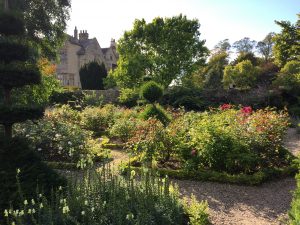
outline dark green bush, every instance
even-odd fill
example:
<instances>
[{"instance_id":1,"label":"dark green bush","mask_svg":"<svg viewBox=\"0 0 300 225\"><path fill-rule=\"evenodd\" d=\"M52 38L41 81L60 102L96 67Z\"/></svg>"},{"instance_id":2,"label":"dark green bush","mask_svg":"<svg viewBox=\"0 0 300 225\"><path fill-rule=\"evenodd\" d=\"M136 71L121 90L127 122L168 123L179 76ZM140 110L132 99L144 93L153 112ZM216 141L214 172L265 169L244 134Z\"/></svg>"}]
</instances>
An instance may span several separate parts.
<instances>
[{"instance_id":1,"label":"dark green bush","mask_svg":"<svg viewBox=\"0 0 300 225\"><path fill-rule=\"evenodd\" d=\"M50 97L50 104L68 104L70 102L74 102L80 104L80 103L84 97L84 94L82 92L72 91L67 91L65 92L54 92Z\"/></svg>"},{"instance_id":2,"label":"dark green bush","mask_svg":"<svg viewBox=\"0 0 300 225\"><path fill-rule=\"evenodd\" d=\"M24 21L21 17L21 16L15 13L16 14L12 14L10 11L9 13L5 12L2 11L0 14L0 34L9 35L21 35L25 33Z\"/></svg>"},{"instance_id":3,"label":"dark green bush","mask_svg":"<svg viewBox=\"0 0 300 225\"><path fill-rule=\"evenodd\" d=\"M146 83L141 87L140 93L141 91L141 97L142 97L151 103L153 103L157 101L162 97L163 93L163 89L160 85L153 81L150 81Z\"/></svg>"},{"instance_id":4,"label":"dark green bush","mask_svg":"<svg viewBox=\"0 0 300 225\"><path fill-rule=\"evenodd\" d=\"M121 104L126 106L127 107L133 107L137 105L137 102L139 98L139 91L134 89L124 88L120 91L119 101Z\"/></svg>"},{"instance_id":5,"label":"dark green bush","mask_svg":"<svg viewBox=\"0 0 300 225\"><path fill-rule=\"evenodd\" d=\"M171 117L168 114L161 106L157 104L158 105L149 104L149 106L148 104L142 113L141 112L141 117L146 120L150 118L155 118L159 120L160 122L166 126L171 121Z\"/></svg>"},{"instance_id":6,"label":"dark green bush","mask_svg":"<svg viewBox=\"0 0 300 225\"><path fill-rule=\"evenodd\" d=\"M40 191L45 193L49 196L52 188L67 184L65 180L61 178L58 174L45 165L37 154L31 150L27 142L22 139L14 138L9 141L0 138L0 208L1 214L11 203L17 206L25 200L19 197L18 188L16 181L17 170L21 170L19 176L23 194L29 197L35 196L37 188L38 187Z\"/></svg>"}]
</instances>

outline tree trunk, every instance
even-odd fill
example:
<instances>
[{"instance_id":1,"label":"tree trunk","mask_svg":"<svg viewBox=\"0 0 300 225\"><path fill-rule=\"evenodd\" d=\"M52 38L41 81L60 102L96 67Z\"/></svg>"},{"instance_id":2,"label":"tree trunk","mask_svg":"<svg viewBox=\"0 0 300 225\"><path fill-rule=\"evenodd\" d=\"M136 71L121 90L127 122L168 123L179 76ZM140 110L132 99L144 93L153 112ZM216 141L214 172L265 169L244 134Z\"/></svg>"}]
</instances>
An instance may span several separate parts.
<instances>
[{"instance_id":1,"label":"tree trunk","mask_svg":"<svg viewBox=\"0 0 300 225\"><path fill-rule=\"evenodd\" d=\"M12 124L6 124L4 125L5 131L5 136L7 139L11 139L12 137Z\"/></svg>"}]
</instances>

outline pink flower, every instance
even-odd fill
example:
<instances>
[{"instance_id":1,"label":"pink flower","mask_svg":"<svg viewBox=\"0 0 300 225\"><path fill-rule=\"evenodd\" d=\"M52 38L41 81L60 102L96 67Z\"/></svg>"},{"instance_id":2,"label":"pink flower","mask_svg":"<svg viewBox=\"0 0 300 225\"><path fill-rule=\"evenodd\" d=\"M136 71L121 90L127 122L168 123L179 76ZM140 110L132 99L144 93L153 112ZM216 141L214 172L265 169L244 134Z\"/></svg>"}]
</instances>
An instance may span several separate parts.
<instances>
[{"instance_id":1,"label":"pink flower","mask_svg":"<svg viewBox=\"0 0 300 225\"><path fill-rule=\"evenodd\" d=\"M248 107L243 107L241 110L241 111L243 114L243 115L247 116L251 114L253 110L252 110L251 106L246 106Z\"/></svg>"},{"instance_id":2,"label":"pink flower","mask_svg":"<svg viewBox=\"0 0 300 225\"><path fill-rule=\"evenodd\" d=\"M232 108L232 105L230 104L224 104L220 106L221 111L222 110L226 110Z\"/></svg>"},{"instance_id":3,"label":"pink flower","mask_svg":"<svg viewBox=\"0 0 300 225\"><path fill-rule=\"evenodd\" d=\"M192 149L191 154L192 156L196 156L197 154L197 150L196 149Z\"/></svg>"}]
</instances>

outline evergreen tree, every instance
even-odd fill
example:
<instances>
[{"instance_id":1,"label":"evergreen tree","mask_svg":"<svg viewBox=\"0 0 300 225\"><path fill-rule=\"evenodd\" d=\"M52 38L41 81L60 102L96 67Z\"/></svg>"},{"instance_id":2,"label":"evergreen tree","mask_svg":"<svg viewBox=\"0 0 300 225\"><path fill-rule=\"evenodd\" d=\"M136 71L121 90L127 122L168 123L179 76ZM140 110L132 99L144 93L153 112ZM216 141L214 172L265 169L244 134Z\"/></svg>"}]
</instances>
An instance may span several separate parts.
<instances>
[{"instance_id":1,"label":"evergreen tree","mask_svg":"<svg viewBox=\"0 0 300 225\"><path fill-rule=\"evenodd\" d=\"M104 64L102 63L101 65L96 62L91 62L89 63L84 65L80 70L80 77L81 85L83 90L103 90L104 88L104 83L103 85L104 78L108 77L107 76L107 72Z\"/></svg>"},{"instance_id":2,"label":"evergreen tree","mask_svg":"<svg viewBox=\"0 0 300 225\"><path fill-rule=\"evenodd\" d=\"M4 10L0 12L0 85L4 92L4 103L0 108L0 124L3 124L5 129L5 135L8 139L12 137L12 127L14 123L21 122L30 119L34 119L43 115L43 109L30 106L26 107L18 107L13 104L11 96L12 89L22 87L26 85L38 84L41 80L41 75L37 65L37 52L34 48L32 43L28 40L24 23L23 13L19 12L14 12L13 10L9 10L8 0L6 0Z\"/></svg>"}]
</instances>

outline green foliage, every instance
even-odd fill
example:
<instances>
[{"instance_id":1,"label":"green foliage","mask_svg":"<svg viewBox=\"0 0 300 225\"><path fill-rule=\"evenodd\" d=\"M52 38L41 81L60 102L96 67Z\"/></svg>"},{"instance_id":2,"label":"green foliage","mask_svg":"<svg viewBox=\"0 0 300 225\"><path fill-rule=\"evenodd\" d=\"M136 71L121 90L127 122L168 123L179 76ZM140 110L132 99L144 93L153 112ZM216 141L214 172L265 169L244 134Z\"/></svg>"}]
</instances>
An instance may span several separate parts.
<instances>
[{"instance_id":1,"label":"green foliage","mask_svg":"<svg viewBox=\"0 0 300 225\"><path fill-rule=\"evenodd\" d=\"M277 113L269 109L252 112L251 107L245 107L240 110L232 109L230 105L223 105L220 110L215 110L199 114L193 113L188 113L174 121L169 125L169 129L173 130L172 133L176 134L178 152L185 161L185 165L187 169L192 169L207 168L218 171L225 171L231 173L251 173L263 168L285 165L290 162L286 157L287 153L283 147L282 138L288 126L288 115L284 112Z\"/></svg>"},{"instance_id":2,"label":"green foliage","mask_svg":"<svg viewBox=\"0 0 300 225\"><path fill-rule=\"evenodd\" d=\"M256 45L256 41L252 40L249 39L251 38L246 37L242 39L233 43L232 47L236 49L237 53L251 53L254 48Z\"/></svg>"},{"instance_id":3,"label":"green foliage","mask_svg":"<svg viewBox=\"0 0 300 225\"><path fill-rule=\"evenodd\" d=\"M253 66L257 66L259 63L259 59L253 54L255 53L249 52L241 52L238 56L232 63L232 65L237 65L237 64L242 62L246 60L249 60Z\"/></svg>"},{"instance_id":4,"label":"green foliage","mask_svg":"<svg viewBox=\"0 0 300 225\"><path fill-rule=\"evenodd\" d=\"M0 85L5 88L22 87L26 85L37 84L39 84L41 80L41 74L37 66L32 64L27 64L21 63L17 62L19 63L14 63L6 64L0 63Z\"/></svg>"},{"instance_id":5,"label":"green foliage","mask_svg":"<svg viewBox=\"0 0 300 225\"><path fill-rule=\"evenodd\" d=\"M0 124L8 124L8 125L20 122L23 122L27 120L34 120L42 117L44 109L40 107L0 107Z\"/></svg>"},{"instance_id":6,"label":"green foliage","mask_svg":"<svg viewBox=\"0 0 300 225\"><path fill-rule=\"evenodd\" d=\"M12 93L12 101L13 101L15 105L34 105L45 106L49 104L50 102L50 98L54 93L62 91L61 85L60 84L58 80L53 76L42 76L41 84L37 85L30 86L26 86L19 89L14 89Z\"/></svg>"},{"instance_id":7,"label":"green foliage","mask_svg":"<svg viewBox=\"0 0 300 225\"><path fill-rule=\"evenodd\" d=\"M194 71L196 67L203 64L208 51L204 45L204 41L200 40L199 23L197 19L189 20L186 16L181 15L170 18L164 18L158 17L148 24L144 19L135 21L132 30L126 31L118 43L118 52L120 56L117 69L111 74L119 87L128 88L139 87L143 82L144 77L148 77L167 88L173 80L181 80L183 77L188 76Z\"/></svg>"},{"instance_id":8,"label":"green foliage","mask_svg":"<svg viewBox=\"0 0 300 225\"><path fill-rule=\"evenodd\" d=\"M133 135L136 129L136 127L138 123L137 119L133 118L124 118L120 117L122 118L117 119L114 123L110 128L109 130L110 136L120 138L123 142L127 142Z\"/></svg>"},{"instance_id":9,"label":"green foliage","mask_svg":"<svg viewBox=\"0 0 300 225\"><path fill-rule=\"evenodd\" d=\"M0 14L0 33L3 35L23 35L25 31L24 22L21 15L17 13L14 13L1 11ZM9 27L8 25L9 23Z\"/></svg>"},{"instance_id":10,"label":"green foliage","mask_svg":"<svg viewBox=\"0 0 300 225\"><path fill-rule=\"evenodd\" d=\"M223 73L224 69L228 64L228 53L224 51L213 54L212 56L211 56L206 66L199 69L193 74L192 79L194 83L194 85L198 86L201 88L210 88L208 89L220 88L222 85Z\"/></svg>"},{"instance_id":11,"label":"green foliage","mask_svg":"<svg viewBox=\"0 0 300 225\"><path fill-rule=\"evenodd\" d=\"M298 225L300 222L300 187L300 176L299 172L296 176L296 178L297 184L296 189L293 194L293 199L291 204L291 208L289 212L289 220L290 218L289 224L292 225ZM298 166L299 168L299 163Z\"/></svg>"},{"instance_id":12,"label":"green foliage","mask_svg":"<svg viewBox=\"0 0 300 225\"><path fill-rule=\"evenodd\" d=\"M157 101L162 97L163 93L163 89L160 85L153 81L150 81L146 83L141 87L140 93L141 97L142 97L148 101L148 102L153 103Z\"/></svg>"},{"instance_id":13,"label":"green foliage","mask_svg":"<svg viewBox=\"0 0 300 225\"><path fill-rule=\"evenodd\" d=\"M81 101L81 106L84 107L90 106L93 107L101 107L103 104L104 99L103 95L97 95L96 91L91 91L93 92L88 91L90 92L83 92L84 97L83 98Z\"/></svg>"},{"instance_id":14,"label":"green foliage","mask_svg":"<svg viewBox=\"0 0 300 225\"><path fill-rule=\"evenodd\" d=\"M104 88L103 79L107 77L107 72L104 64L103 63L100 65L95 61L84 65L80 70L79 72L81 85L83 90L103 90Z\"/></svg>"},{"instance_id":15,"label":"green foliage","mask_svg":"<svg viewBox=\"0 0 300 225\"><path fill-rule=\"evenodd\" d=\"M292 24L288 21L275 21L277 25L281 26L281 32L275 35L273 39L274 39L275 44L273 48L273 50L275 58L275 62L278 66L283 67L288 61L295 60L299 60L300 52L298 41L300 38L299 25L300 27L300 15L298 15L298 20L296 24Z\"/></svg>"},{"instance_id":16,"label":"green foliage","mask_svg":"<svg viewBox=\"0 0 300 225\"><path fill-rule=\"evenodd\" d=\"M30 49L28 45L16 42L8 41L1 41L0 39L0 58L1 58L3 62L8 63L14 60L19 61L27 61L30 57Z\"/></svg>"},{"instance_id":17,"label":"green foliage","mask_svg":"<svg viewBox=\"0 0 300 225\"><path fill-rule=\"evenodd\" d=\"M94 142L92 139L92 133L84 130L79 125L79 120L80 116L78 112L73 110L68 106L63 106L63 107L54 109L46 112L46 114L44 118L35 123L29 122L16 126L15 131L17 135L22 136L28 139L35 150L40 153L44 161L60 161L77 163L77 167L83 168L93 163L93 159L95 156L105 158L108 153L101 146L101 141ZM94 151L96 147L98 151Z\"/></svg>"},{"instance_id":18,"label":"green foliage","mask_svg":"<svg viewBox=\"0 0 300 225\"><path fill-rule=\"evenodd\" d=\"M137 101L139 98L139 91L138 89L122 88L120 91L119 102L123 105L124 105L128 107L132 107L137 105Z\"/></svg>"},{"instance_id":19,"label":"green foliage","mask_svg":"<svg viewBox=\"0 0 300 225\"><path fill-rule=\"evenodd\" d=\"M275 86L280 87L292 93L295 93L300 95L300 90L299 92L300 86L300 62L298 61L289 61L280 71L273 83Z\"/></svg>"},{"instance_id":20,"label":"green foliage","mask_svg":"<svg viewBox=\"0 0 300 225\"><path fill-rule=\"evenodd\" d=\"M233 85L237 88L244 89L246 89L253 86L254 85L257 78L258 71L252 64L249 60L247 60L239 63L235 66L226 66L224 70L223 84L225 88L229 88L232 84Z\"/></svg>"},{"instance_id":21,"label":"green foliage","mask_svg":"<svg viewBox=\"0 0 300 225\"><path fill-rule=\"evenodd\" d=\"M152 104L150 104L146 106L144 110L141 114L141 119L142 117L145 121L146 120L150 118L155 118L160 121L163 125L167 126L171 119L170 115L159 105L158 104L154 105Z\"/></svg>"},{"instance_id":22,"label":"green foliage","mask_svg":"<svg viewBox=\"0 0 300 225\"><path fill-rule=\"evenodd\" d=\"M187 110L202 110L205 108L205 104L202 98L202 93L200 89L196 88L192 88L180 86L175 86L168 88L164 94L161 101L163 105L169 105L176 108L183 107Z\"/></svg>"},{"instance_id":23,"label":"green foliage","mask_svg":"<svg viewBox=\"0 0 300 225\"><path fill-rule=\"evenodd\" d=\"M58 92L56 91L55 93L54 91L50 97L50 104L67 104L71 102L73 102L77 104L79 104L81 103L84 96L83 92L75 91L66 91Z\"/></svg>"},{"instance_id":24,"label":"green foliage","mask_svg":"<svg viewBox=\"0 0 300 225\"><path fill-rule=\"evenodd\" d=\"M4 225L9 225L14 221L21 225L30 224L34 221L39 224L47 225L50 224L65 224L102 225L106 224L125 225L143 224L148 225L161 224L168 225L189 224L187 218L198 222L191 224L206 225L208 215L206 209L208 204L204 202L199 203L194 198L191 204L191 210L188 203L180 200L178 191L170 182L167 178L162 179L153 177L149 172L144 172L137 181L133 170L128 177L124 178L117 175L112 171L103 167L97 172L91 172L84 177L85 182L72 183L65 189L55 191L52 199L47 201L43 196L38 196L32 200L27 200L28 204L13 208L14 205L6 210L4 214L6 220ZM21 216L14 214L16 210L25 213ZM31 213L33 208L36 213ZM192 209L198 209L201 211L196 211ZM33 206L32 202L36 203Z\"/></svg>"},{"instance_id":25,"label":"green foliage","mask_svg":"<svg viewBox=\"0 0 300 225\"><path fill-rule=\"evenodd\" d=\"M24 196L30 198L36 195L37 187L39 191L43 191L49 198L52 189L60 185L64 185L67 183L57 173L50 169L43 163L38 155L32 151L27 142L22 139L14 138L9 141L10 142L0 139L0 180L1 184L0 189L0 210L1 212L0 223L3 216L4 209L10 207L10 203L16 206L16 207L21 206L24 200ZM19 175L19 182L22 187L22 192L19 194L19 189L15 179L18 168L21 172Z\"/></svg>"},{"instance_id":26,"label":"green foliage","mask_svg":"<svg viewBox=\"0 0 300 225\"><path fill-rule=\"evenodd\" d=\"M88 131L93 131L95 135L96 135L104 131L110 127L113 123L115 118L114 119L114 115L116 108L115 106L108 104L101 108L97 107L88 107L83 110L81 114L81 126L85 129L90 130Z\"/></svg>"},{"instance_id":27,"label":"green foliage","mask_svg":"<svg viewBox=\"0 0 300 225\"><path fill-rule=\"evenodd\" d=\"M25 29L26 29L26 37L35 43L41 51L42 55L48 58L56 58L57 51L62 44L65 39L66 22L69 18L70 0L46 0L42 1L36 0L9 0L9 8L14 11L18 11L23 13ZM9 27L7 24L12 24L4 20L4 26Z\"/></svg>"},{"instance_id":28,"label":"green foliage","mask_svg":"<svg viewBox=\"0 0 300 225\"><path fill-rule=\"evenodd\" d=\"M189 224L192 225L196 225L209 224L208 211L208 206L207 202L198 202L195 196L193 194L191 197L190 204L186 198L185 201L184 206L189 216Z\"/></svg>"},{"instance_id":29,"label":"green foliage","mask_svg":"<svg viewBox=\"0 0 300 225\"><path fill-rule=\"evenodd\" d=\"M274 43L273 39L275 35L275 33L274 32L270 32L263 40L257 43L256 48L258 50L259 54L263 56L265 62L269 62L272 58L273 57L273 53L272 49L274 45Z\"/></svg>"}]
</instances>

